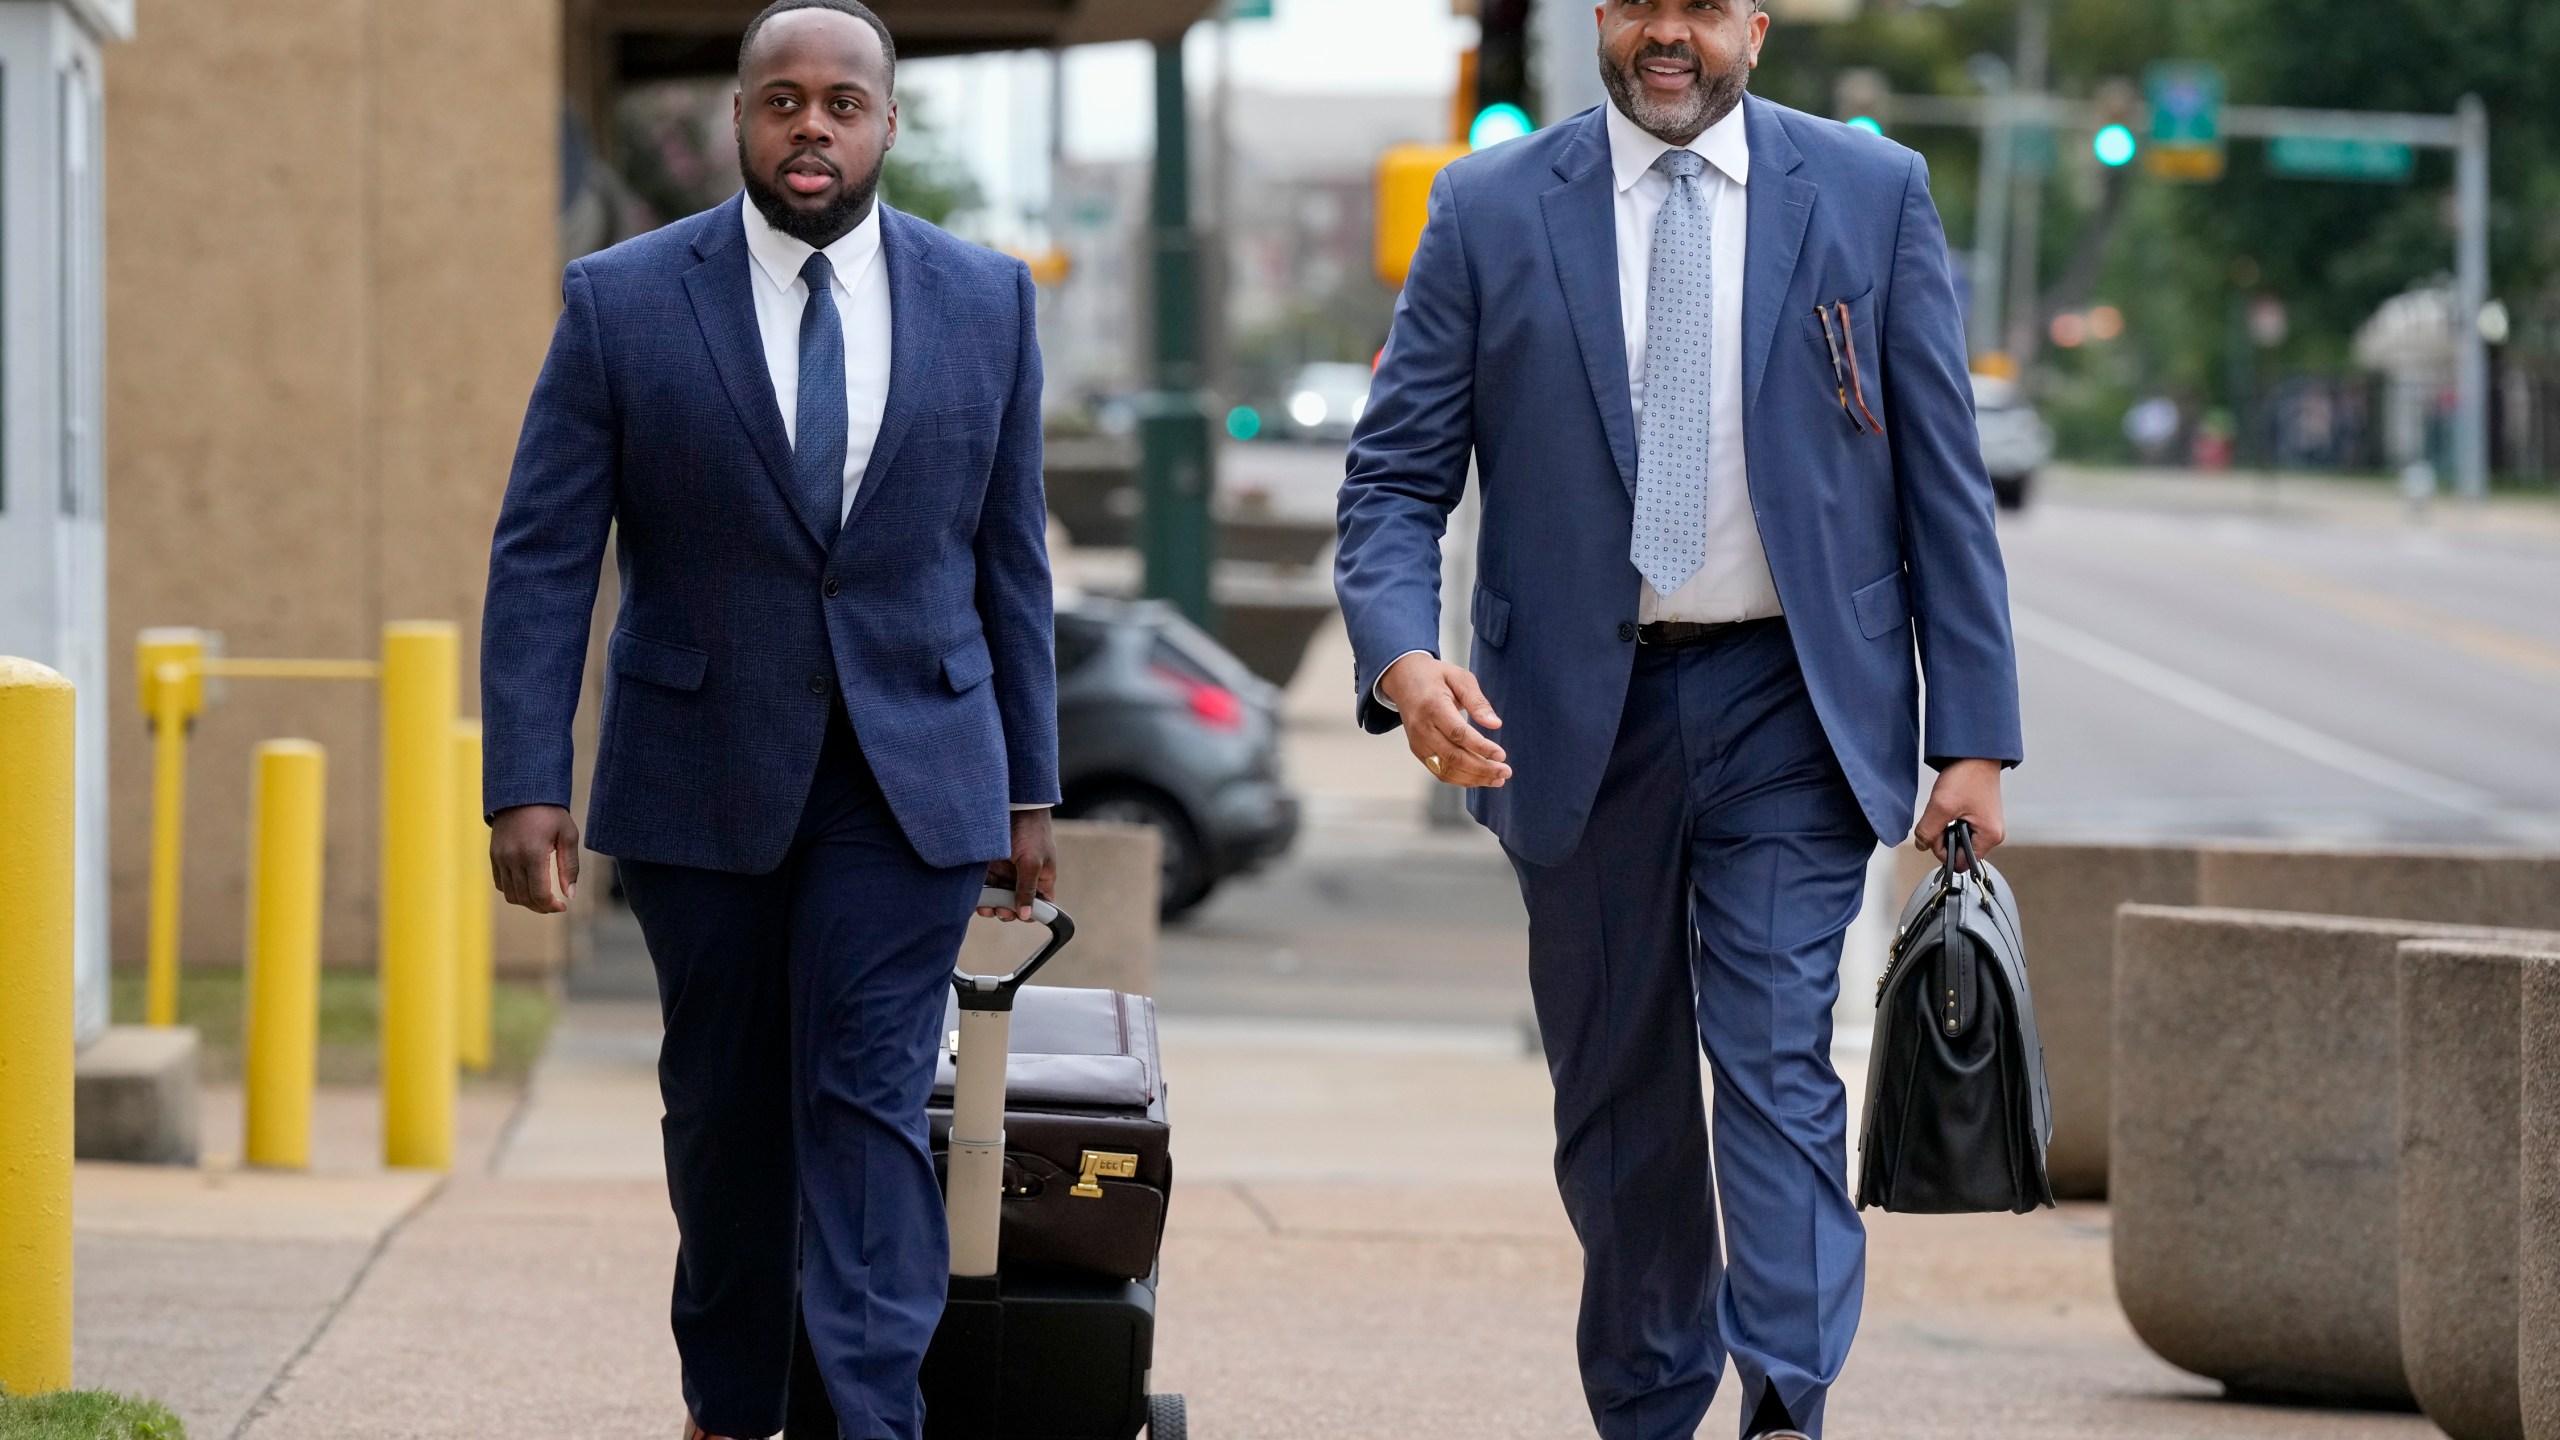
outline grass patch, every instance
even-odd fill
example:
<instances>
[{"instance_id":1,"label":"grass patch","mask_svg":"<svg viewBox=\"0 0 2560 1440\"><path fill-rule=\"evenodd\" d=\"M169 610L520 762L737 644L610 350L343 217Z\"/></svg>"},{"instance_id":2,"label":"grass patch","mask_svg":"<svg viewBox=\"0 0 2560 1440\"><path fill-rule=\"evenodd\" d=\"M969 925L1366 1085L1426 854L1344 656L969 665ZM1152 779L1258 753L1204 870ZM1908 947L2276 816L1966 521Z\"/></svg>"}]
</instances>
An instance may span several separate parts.
<instances>
[{"instance_id":1,"label":"grass patch","mask_svg":"<svg viewBox=\"0 0 2560 1440\"><path fill-rule=\"evenodd\" d=\"M317 1077L323 1085L365 1085L379 1078L380 988L374 972L323 968L320 976ZM189 965L180 968L179 1021L198 1028L202 1045L202 1073L209 1079L235 1079L240 1073L245 986L241 967ZM492 1077L513 1083L524 1079L540 1056L559 1005L546 985L500 979L492 992ZM146 1009L145 976L141 970L120 968L113 973L112 1014L119 1023L140 1023Z\"/></svg>"},{"instance_id":2,"label":"grass patch","mask_svg":"<svg viewBox=\"0 0 2560 1440\"><path fill-rule=\"evenodd\" d=\"M64 1391L39 1396L17 1397L0 1394L0 1440L186 1440L183 1424L160 1404L101 1391Z\"/></svg>"}]
</instances>

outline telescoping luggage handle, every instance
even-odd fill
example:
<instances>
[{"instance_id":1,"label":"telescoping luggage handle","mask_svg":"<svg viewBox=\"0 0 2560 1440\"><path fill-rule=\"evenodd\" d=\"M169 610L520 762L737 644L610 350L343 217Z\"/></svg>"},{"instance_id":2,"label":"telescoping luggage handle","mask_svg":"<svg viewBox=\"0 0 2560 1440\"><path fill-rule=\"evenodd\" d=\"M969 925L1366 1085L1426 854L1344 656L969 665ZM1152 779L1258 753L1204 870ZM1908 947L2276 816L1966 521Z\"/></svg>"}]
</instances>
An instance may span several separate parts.
<instances>
[{"instance_id":1,"label":"telescoping luggage handle","mask_svg":"<svg viewBox=\"0 0 2560 1440\"><path fill-rule=\"evenodd\" d=\"M1073 918L1047 899L1033 899L1031 921L1049 929L1049 939L1040 950L1005 975L980 975L955 969L953 981L959 1005L963 1010L1010 1011L1015 994L1032 976L1072 940L1076 929ZM983 889L976 907L1012 910L1018 905L1014 891L991 885Z\"/></svg>"},{"instance_id":2,"label":"telescoping luggage handle","mask_svg":"<svg viewBox=\"0 0 2560 1440\"><path fill-rule=\"evenodd\" d=\"M1004 975L979 975L955 968L953 981L959 1013L946 1197L953 1298L993 1298L998 1269L1004 1144L1003 1122L1012 1007L1017 991L1074 937L1073 919L1047 899L1034 899L1031 920L1049 928L1048 942L1035 954ZM982 890L977 907L1014 910L1017 896L1009 889L990 886Z\"/></svg>"}]
</instances>

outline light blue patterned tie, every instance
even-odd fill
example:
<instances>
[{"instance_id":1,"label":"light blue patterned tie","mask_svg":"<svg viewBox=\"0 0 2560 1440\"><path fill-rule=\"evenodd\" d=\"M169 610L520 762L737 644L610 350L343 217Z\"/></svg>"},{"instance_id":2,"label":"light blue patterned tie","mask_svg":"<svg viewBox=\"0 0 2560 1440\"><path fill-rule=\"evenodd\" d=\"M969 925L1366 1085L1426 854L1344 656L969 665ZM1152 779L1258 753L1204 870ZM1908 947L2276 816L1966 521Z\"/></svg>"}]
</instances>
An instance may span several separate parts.
<instances>
[{"instance_id":1,"label":"light blue patterned tie","mask_svg":"<svg viewBox=\"0 0 2560 1440\"><path fill-rule=\"evenodd\" d=\"M1631 559L1655 592L1669 596L1704 564L1712 366L1712 218L1701 182L1705 161L1696 152L1676 147L1659 156L1652 168L1667 175L1672 185L1654 226L1646 301L1645 375Z\"/></svg>"},{"instance_id":2,"label":"light blue patterned tie","mask_svg":"<svg viewBox=\"0 0 2560 1440\"><path fill-rule=\"evenodd\" d=\"M832 263L822 251L807 258L800 274L809 291L799 333L799 363L793 463L794 482L814 515L840 517L849 441L849 422L845 348L841 320L831 289Z\"/></svg>"}]
</instances>

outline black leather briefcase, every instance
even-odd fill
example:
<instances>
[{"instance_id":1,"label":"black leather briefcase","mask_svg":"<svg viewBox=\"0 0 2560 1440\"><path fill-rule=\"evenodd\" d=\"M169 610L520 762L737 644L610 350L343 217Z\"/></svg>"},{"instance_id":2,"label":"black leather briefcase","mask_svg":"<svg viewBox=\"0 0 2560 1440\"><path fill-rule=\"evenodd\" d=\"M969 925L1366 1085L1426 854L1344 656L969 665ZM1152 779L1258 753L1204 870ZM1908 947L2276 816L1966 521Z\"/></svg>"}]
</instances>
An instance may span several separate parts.
<instances>
[{"instance_id":1,"label":"black leather briefcase","mask_svg":"<svg viewBox=\"0 0 2560 1440\"><path fill-rule=\"evenodd\" d=\"M1006 1089L1004 1194L999 1245L1002 1265L1060 1267L1133 1280L1151 1275L1162 1237L1170 1179L1169 1134L1152 999L1113 991L1032 985L1021 989L1014 1002ZM928 1113L937 1168L945 1166L953 1079L952 1045L946 1040ZM946 1038L956 1030L956 1006L945 1026Z\"/></svg>"},{"instance_id":2,"label":"black leather briefcase","mask_svg":"<svg viewBox=\"0 0 2560 1440\"><path fill-rule=\"evenodd\" d=\"M1907 1213L2025 1212L2054 1203L2045 1163L2053 1121L2013 895L1997 870L1974 855L1969 827L1960 822L1948 828L1946 862L1915 891L1904 909L1879 986L1862 1136L1857 1205Z\"/></svg>"}]
</instances>

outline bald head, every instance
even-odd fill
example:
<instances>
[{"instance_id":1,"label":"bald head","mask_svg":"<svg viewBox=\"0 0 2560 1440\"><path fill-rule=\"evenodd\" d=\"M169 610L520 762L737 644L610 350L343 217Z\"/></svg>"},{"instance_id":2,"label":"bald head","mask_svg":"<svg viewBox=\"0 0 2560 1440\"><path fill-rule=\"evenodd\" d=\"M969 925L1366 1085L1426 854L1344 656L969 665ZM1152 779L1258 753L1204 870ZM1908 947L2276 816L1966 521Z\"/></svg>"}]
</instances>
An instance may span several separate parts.
<instances>
[{"instance_id":1,"label":"bald head","mask_svg":"<svg viewBox=\"0 0 2560 1440\"><path fill-rule=\"evenodd\" d=\"M885 155L895 142L896 110L892 90L894 47L877 17L856 0L780 0L751 23L742 46L735 114L742 179L749 197L776 228L821 248L851 230L871 212Z\"/></svg>"},{"instance_id":2,"label":"bald head","mask_svg":"<svg viewBox=\"0 0 2560 1440\"><path fill-rule=\"evenodd\" d=\"M879 83L883 94L893 92L896 55L894 40L884 21L861 0L773 0L749 23L742 37L738 60L739 79L745 84L767 30L777 22L835 24L819 18L813 12L843 17L867 28L876 39L880 66Z\"/></svg>"}]
</instances>

